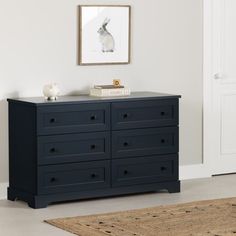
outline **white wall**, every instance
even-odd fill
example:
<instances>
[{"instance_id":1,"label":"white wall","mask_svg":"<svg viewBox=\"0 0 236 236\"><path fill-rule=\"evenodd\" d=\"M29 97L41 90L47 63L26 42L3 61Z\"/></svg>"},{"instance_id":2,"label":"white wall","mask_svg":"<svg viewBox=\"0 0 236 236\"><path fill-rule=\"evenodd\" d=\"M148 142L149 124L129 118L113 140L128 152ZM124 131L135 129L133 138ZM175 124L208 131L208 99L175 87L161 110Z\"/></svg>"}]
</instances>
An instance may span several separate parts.
<instances>
[{"instance_id":1,"label":"white wall","mask_svg":"<svg viewBox=\"0 0 236 236\"><path fill-rule=\"evenodd\" d=\"M94 83L109 83L114 78L119 78L133 90L147 90L173 93L182 95L180 106L180 161L182 165L200 163L202 159L202 10L202 0L124 0L118 1L76 0L0 0L0 109L0 182L8 182L8 146L7 117L7 104L5 100L7 97L26 96L41 96L42 85L51 81L56 82L60 85L63 94L86 89ZM131 65L113 66L94 66L84 67L76 65L77 16L77 4L113 4L132 4L132 61Z\"/></svg>"}]
</instances>

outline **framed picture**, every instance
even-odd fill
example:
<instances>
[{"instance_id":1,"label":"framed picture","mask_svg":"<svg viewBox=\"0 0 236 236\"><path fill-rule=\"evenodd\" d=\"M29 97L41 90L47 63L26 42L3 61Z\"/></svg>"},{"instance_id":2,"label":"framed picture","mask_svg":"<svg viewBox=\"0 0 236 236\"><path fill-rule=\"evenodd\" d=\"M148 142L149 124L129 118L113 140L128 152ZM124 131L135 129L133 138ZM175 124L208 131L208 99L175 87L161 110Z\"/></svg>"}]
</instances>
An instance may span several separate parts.
<instances>
[{"instance_id":1,"label":"framed picture","mask_svg":"<svg viewBox=\"0 0 236 236\"><path fill-rule=\"evenodd\" d=\"M130 63L130 47L131 7L127 5L83 5L79 7L79 56L78 61L80 65L88 65L111 64L126 64Z\"/></svg>"}]
</instances>

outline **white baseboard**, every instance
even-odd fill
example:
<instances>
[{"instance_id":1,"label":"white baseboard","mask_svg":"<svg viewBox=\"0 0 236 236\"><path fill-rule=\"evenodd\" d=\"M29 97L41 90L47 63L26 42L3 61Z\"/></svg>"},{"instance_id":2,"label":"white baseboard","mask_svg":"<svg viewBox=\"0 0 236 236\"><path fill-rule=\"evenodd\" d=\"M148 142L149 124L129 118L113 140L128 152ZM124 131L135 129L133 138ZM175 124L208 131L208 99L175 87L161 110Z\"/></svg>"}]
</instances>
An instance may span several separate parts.
<instances>
[{"instance_id":1,"label":"white baseboard","mask_svg":"<svg viewBox=\"0 0 236 236\"><path fill-rule=\"evenodd\" d=\"M180 176L180 180L195 179L200 178L204 178L211 177L211 175L208 169L205 165L201 164L196 164L198 165L188 165L180 166L179 174ZM7 191L8 183L0 183L0 200L8 198L7 197Z\"/></svg>"},{"instance_id":2,"label":"white baseboard","mask_svg":"<svg viewBox=\"0 0 236 236\"><path fill-rule=\"evenodd\" d=\"M8 183L0 183L0 200L6 199L7 197L7 191Z\"/></svg>"},{"instance_id":3,"label":"white baseboard","mask_svg":"<svg viewBox=\"0 0 236 236\"><path fill-rule=\"evenodd\" d=\"M208 167L206 165L202 164L197 164L195 165L188 165L180 166L179 173L180 180L194 179L203 178L207 178L211 177L211 174Z\"/></svg>"}]
</instances>

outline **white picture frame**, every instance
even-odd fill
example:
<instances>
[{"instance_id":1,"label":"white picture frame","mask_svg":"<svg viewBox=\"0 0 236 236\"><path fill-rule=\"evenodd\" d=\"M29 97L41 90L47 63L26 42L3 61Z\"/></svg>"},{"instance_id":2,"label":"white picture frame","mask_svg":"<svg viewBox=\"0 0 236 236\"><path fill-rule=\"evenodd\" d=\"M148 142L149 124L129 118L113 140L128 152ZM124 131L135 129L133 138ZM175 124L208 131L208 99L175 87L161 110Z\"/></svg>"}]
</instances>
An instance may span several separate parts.
<instances>
[{"instance_id":1,"label":"white picture frame","mask_svg":"<svg viewBox=\"0 0 236 236\"><path fill-rule=\"evenodd\" d=\"M96 65L119 64L130 64L130 53L131 11L131 6L127 5L78 5L79 13L79 48L78 56L79 54L78 63L80 65Z\"/></svg>"}]
</instances>

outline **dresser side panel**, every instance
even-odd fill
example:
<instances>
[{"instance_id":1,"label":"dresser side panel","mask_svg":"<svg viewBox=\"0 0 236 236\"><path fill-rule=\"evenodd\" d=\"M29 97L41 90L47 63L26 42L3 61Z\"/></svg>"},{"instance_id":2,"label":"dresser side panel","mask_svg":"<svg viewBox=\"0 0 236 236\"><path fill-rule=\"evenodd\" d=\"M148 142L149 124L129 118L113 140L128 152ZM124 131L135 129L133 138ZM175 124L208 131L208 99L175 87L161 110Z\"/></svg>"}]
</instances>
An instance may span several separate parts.
<instances>
[{"instance_id":1,"label":"dresser side panel","mask_svg":"<svg viewBox=\"0 0 236 236\"><path fill-rule=\"evenodd\" d=\"M36 108L33 106L28 106L24 104L10 102L9 105L9 184L11 189L27 192L27 193L36 194L36 170L37 172L36 163L36 155L37 151L36 136Z\"/></svg>"}]
</instances>

